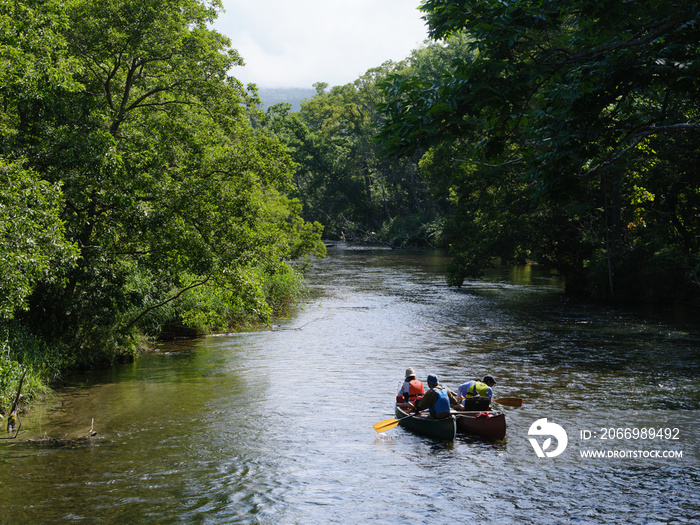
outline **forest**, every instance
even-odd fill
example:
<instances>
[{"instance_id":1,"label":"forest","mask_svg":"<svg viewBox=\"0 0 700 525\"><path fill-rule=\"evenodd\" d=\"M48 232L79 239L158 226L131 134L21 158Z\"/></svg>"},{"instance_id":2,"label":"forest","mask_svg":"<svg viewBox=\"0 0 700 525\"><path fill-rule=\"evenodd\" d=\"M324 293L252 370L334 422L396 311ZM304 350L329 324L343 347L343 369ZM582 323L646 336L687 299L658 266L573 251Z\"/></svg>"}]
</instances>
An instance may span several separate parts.
<instances>
[{"instance_id":1,"label":"forest","mask_svg":"<svg viewBox=\"0 0 700 525\"><path fill-rule=\"evenodd\" d=\"M130 359L153 338L174 335L193 335L263 323L280 314L303 293L303 264L307 257L325 255L321 225L303 220L299 202L290 197L294 163L281 142L252 128L250 119L260 101L255 93L230 76L242 59L224 36L209 28L222 5L194 0L154 1L3 1L1 14L0 141L0 340L3 352L0 362L0 406L6 411L22 374L28 370L23 387L25 402L71 371Z\"/></svg>"},{"instance_id":2,"label":"forest","mask_svg":"<svg viewBox=\"0 0 700 525\"><path fill-rule=\"evenodd\" d=\"M347 85L331 87L321 81L297 112L286 102L263 108L256 86L245 86L235 78L235 68L245 60L210 25L222 8L219 0L2 1L0 12L0 240L0 410L6 411L24 372L26 402L71 371L128 360L155 338L203 334L252 326L283 314L304 292L303 270L309 258L325 256L324 238L402 247L442 248L452 257L445 279L457 287L493 264L537 264L565 277L568 292L599 300L681 302L696 307L700 301L700 192L699 177L700 7L688 1L567 1L425 0L420 5L432 38L403 61L382 63Z\"/></svg>"},{"instance_id":3,"label":"forest","mask_svg":"<svg viewBox=\"0 0 700 525\"><path fill-rule=\"evenodd\" d=\"M420 4L432 39L400 63L383 63L348 85L331 87L318 82L316 95L294 112L285 104L270 107L258 125L283 141L296 164L293 195L303 204L303 217L323 224L327 238L448 249L452 259L446 278L457 287L495 262L507 264L537 263L565 277L568 292L602 300L698 302L700 289L700 180L697 161L700 149L699 6L692 2L557 1L545 2L459 1L427 0Z\"/></svg>"}]
</instances>

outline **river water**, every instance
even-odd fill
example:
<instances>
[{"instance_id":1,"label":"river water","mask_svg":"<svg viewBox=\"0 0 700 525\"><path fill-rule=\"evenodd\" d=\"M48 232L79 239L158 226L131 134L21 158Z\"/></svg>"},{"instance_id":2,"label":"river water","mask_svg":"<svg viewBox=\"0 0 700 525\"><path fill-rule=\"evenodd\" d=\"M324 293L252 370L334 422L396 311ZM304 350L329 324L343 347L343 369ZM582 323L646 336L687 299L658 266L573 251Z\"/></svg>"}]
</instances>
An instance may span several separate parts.
<instances>
[{"instance_id":1,"label":"river water","mask_svg":"<svg viewBox=\"0 0 700 525\"><path fill-rule=\"evenodd\" d=\"M439 253L340 248L331 248L326 259L315 263L309 275L310 296L298 313L268 330L169 343L127 365L80 376L49 401L23 417L20 437L0 443L0 523L156 523L160 524L279 523L289 524L366 523L620 523L697 523L700 519L700 321L682 310L636 309L593 304L566 297L558 280L532 267L494 270L458 289L446 287L442 276L447 259ZM408 365L423 379L432 372L452 391L463 381L489 373L496 377L495 397L523 397L522 408L506 408L508 429L505 441L493 443L464 435L452 443L435 442L399 427L377 434L371 425L393 416L393 400ZM530 438L545 452L560 451L561 440L528 434L534 422L544 418L561 427L569 439L560 455L538 458ZM92 426L97 435L85 443L56 445L40 437L69 438L85 436Z\"/></svg>"}]
</instances>

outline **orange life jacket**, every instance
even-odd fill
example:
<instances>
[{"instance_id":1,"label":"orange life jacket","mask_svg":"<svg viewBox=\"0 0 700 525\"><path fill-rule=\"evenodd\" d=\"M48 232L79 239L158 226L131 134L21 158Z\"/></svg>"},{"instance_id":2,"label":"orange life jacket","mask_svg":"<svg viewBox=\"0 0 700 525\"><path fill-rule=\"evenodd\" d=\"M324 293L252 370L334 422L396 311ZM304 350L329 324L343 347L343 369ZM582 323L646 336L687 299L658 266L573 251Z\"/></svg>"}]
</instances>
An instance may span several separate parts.
<instances>
[{"instance_id":1,"label":"orange life jacket","mask_svg":"<svg viewBox=\"0 0 700 525\"><path fill-rule=\"evenodd\" d=\"M424 393L424 387L421 381L416 379L412 379L409 383L409 401L415 404L419 399L423 397Z\"/></svg>"}]
</instances>

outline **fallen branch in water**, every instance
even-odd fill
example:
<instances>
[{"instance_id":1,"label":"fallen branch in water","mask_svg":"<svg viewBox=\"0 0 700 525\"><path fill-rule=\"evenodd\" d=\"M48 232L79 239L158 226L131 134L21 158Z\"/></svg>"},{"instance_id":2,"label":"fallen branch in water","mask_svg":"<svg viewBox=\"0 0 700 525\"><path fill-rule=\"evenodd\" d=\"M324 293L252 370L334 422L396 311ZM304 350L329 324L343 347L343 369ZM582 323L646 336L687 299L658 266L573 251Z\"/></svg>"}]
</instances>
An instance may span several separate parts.
<instances>
[{"instance_id":1,"label":"fallen branch in water","mask_svg":"<svg viewBox=\"0 0 700 525\"><path fill-rule=\"evenodd\" d=\"M1 437L0 439L15 439L18 435L21 428L21 420L19 416L19 402L21 398L21 392L24 379L27 373L26 369L20 379L16 395L14 400L8 417L7 428L8 433L12 433L15 428L15 424L19 423L16 429L14 436Z\"/></svg>"},{"instance_id":2,"label":"fallen branch in water","mask_svg":"<svg viewBox=\"0 0 700 525\"><path fill-rule=\"evenodd\" d=\"M94 418L92 418L90 431L84 436L73 438L54 438L45 436L35 440L30 438L28 442L34 443L42 445L47 445L59 447L69 447L81 445L91 441L91 439L98 434L93 430L94 422Z\"/></svg>"}]
</instances>

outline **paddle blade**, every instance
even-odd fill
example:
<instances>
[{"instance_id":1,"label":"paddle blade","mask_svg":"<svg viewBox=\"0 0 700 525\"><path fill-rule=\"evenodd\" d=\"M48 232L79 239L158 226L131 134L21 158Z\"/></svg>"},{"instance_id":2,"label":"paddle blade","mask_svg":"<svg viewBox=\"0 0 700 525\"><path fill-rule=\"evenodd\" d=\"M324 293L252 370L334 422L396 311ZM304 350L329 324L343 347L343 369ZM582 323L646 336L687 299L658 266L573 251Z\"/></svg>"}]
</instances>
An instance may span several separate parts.
<instances>
[{"instance_id":1,"label":"paddle blade","mask_svg":"<svg viewBox=\"0 0 700 525\"><path fill-rule=\"evenodd\" d=\"M497 403L506 406L520 407L523 403L523 399L519 398L500 398L493 401Z\"/></svg>"},{"instance_id":2,"label":"paddle blade","mask_svg":"<svg viewBox=\"0 0 700 525\"><path fill-rule=\"evenodd\" d=\"M393 428L397 426L400 420L392 418L393 419L387 419L380 422L374 424L373 427L377 433L384 432Z\"/></svg>"}]
</instances>

